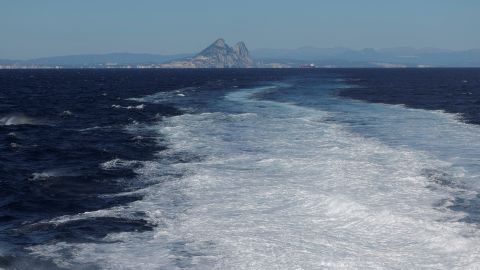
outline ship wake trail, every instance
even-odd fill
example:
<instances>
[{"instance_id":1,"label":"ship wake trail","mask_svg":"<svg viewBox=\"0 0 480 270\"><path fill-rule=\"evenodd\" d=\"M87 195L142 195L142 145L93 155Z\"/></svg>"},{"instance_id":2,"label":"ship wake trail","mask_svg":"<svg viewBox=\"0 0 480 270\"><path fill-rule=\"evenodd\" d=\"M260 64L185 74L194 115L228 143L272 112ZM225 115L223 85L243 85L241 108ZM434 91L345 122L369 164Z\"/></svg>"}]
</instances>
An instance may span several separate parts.
<instances>
[{"instance_id":1,"label":"ship wake trail","mask_svg":"<svg viewBox=\"0 0 480 270\"><path fill-rule=\"evenodd\" d=\"M223 108L235 108L235 112L225 111L182 115L164 118L156 127L170 148L158 154L159 160L146 163L138 172L146 179L163 179L145 190L145 198L118 209L104 210L96 215L124 215L142 212L150 224L155 224L154 230L145 232L127 232L108 235L103 243L61 243L32 247L32 253L52 258L60 265L67 266L78 264L94 263L106 269L132 269L141 264L143 269L171 268L216 269L248 269L391 268L433 268L453 269L480 267L480 236L474 225L461 222L463 213L432 207L438 202L452 196L444 190L428 188L429 180L424 170L442 169L446 164L423 152L389 146L375 139L362 137L349 132L340 124L328 120L331 112L253 98L256 93L275 90L276 86L241 90L228 94L218 107ZM75 251L68 261L62 253L66 250ZM175 175L183 175L179 180Z\"/></svg>"}]
</instances>

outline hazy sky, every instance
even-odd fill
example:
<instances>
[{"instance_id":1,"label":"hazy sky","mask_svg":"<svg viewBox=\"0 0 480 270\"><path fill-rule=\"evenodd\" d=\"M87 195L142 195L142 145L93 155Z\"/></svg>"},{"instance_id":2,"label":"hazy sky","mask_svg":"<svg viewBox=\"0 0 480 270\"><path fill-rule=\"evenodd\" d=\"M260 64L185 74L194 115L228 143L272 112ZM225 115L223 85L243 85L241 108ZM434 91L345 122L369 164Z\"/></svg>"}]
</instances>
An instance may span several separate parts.
<instances>
[{"instance_id":1,"label":"hazy sky","mask_svg":"<svg viewBox=\"0 0 480 270\"><path fill-rule=\"evenodd\" d=\"M423 47L436 47L454 49L480 48L480 0L234 0L82 0L0 0L0 58L20 59L46 56L89 53L124 52L140 52L166 54L198 51L219 37L225 38L228 43L244 40L249 48L294 48L309 45L319 47L343 46L355 49L369 47L378 48L402 46Z\"/></svg>"}]
</instances>

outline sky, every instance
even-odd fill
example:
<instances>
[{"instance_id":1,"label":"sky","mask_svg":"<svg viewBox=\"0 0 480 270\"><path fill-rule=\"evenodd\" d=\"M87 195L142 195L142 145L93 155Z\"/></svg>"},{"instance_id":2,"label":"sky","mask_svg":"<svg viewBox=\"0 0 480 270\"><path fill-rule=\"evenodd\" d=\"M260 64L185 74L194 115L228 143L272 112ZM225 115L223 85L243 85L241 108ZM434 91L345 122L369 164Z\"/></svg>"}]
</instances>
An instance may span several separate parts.
<instances>
[{"instance_id":1,"label":"sky","mask_svg":"<svg viewBox=\"0 0 480 270\"><path fill-rule=\"evenodd\" d=\"M221 36L231 45L242 39L250 49L261 48L296 48L304 46L313 46L323 48L339 46L355 49L408 46L417 48L432 47L458 50L480 48L480 0L233 0L65 0L0 0L0 59L23 59L61 55L121 52L130 52L163 54L190 53L199 51Z\"/></svg>"}]
</instances>

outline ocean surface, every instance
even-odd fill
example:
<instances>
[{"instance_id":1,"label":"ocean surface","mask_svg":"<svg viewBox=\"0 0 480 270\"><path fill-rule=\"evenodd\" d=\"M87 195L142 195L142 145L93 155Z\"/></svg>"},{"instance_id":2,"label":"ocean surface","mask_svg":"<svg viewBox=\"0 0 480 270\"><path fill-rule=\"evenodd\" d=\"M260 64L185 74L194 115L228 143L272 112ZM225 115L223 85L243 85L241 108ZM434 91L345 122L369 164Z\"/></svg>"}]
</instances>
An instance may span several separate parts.
<instances>
[{"instance_id":1,"label":"ocean surface","mask_svg":"<svg viewBox=\"0 0 480 270\"><path fill-rule=\"evenodd\" d=\"M480 69L225 69L221 70L0 70L0 268L7 269L480 269Z\"/></svg>"}]
</instances>

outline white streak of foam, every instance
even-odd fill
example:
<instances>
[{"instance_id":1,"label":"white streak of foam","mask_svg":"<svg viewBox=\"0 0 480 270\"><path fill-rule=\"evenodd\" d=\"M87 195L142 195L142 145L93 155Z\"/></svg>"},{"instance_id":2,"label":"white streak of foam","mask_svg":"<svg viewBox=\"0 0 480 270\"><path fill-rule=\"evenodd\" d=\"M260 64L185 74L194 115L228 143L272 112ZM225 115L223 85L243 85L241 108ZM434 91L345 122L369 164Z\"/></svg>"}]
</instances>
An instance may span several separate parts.
<instances>
[{"instance_id":1,"label":"white streak of foam","mask_svg":"<svg viewBox=\"0 0 480 270\"><path fill-rule=\"evenodd\" d=\"M112 108L121 109L126 109L131 110L135 109L138 110L142 110L146 107L144 106L146 105L142 104L135 106L130 105L128 106L123 106L115 104L111 106Z\"/></svg>"},{"instance_id":2,"label":"white streak of foam","mask_svg":"<svg viewBox=\"0 0 480 270\"><path fill-rule=\"evenodd\" d=\"M100 168L107 170L123 169L125 168L130 169L140 165L141 163L140 161L130 160L117 159L119 158L111 160L110 160L100 164Z\"/></svg>"},{"instance_id":3,"label":"white streak of foam","mask_svg":"<svg viewBox=\"0 0 480 270\"><path fill-rule=\"evenodd\" d=\"M162 92L158 92L158 93L138 98L128 98L127 100L139 102L156 103L171 102L176 99L174 98L181 97L185 97L189 93L195 92L197 89L197 87L184 87L186 88L181 88L179 89Z\"/></svg>"}]
</instances>

